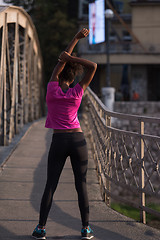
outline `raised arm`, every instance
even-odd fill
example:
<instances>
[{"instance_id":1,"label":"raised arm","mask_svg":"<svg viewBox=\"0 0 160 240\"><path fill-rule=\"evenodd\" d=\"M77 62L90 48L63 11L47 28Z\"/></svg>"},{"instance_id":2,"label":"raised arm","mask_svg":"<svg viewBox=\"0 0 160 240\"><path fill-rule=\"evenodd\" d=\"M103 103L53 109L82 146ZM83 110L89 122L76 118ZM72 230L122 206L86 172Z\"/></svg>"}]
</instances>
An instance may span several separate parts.
<instances>
[{"instance_id":1,"label":"raised arm","mask_svg":"<svg viewBox=\"0 0 160 240\"><path fill-rule=\"evenodd\" d=\"M89 33L90 32L86 29L84 28L76 34L65 50L68 54L71 54L75 46L81 38L82 38L86 37ZM58 64L55 67L52 73L52 75L50 81L58 81L59 79L58 77L60 73L63 69L65 66L66 62L61 60L60 61L60 57L58 60L59 60Z\"/></svg>"},{"instance_id":2,"label":"raised arm","mask_svg":"<svg viewBox=\"0 0 160 240\"><path fill-rule=\"evenodd\" d=\"M81 58L72 56L68 53L67 52L63 52L60 56L60 60L67 62L67 61L74 62L78 63L85 67L86 71L86 72L83 78L79 83L83 89L84 90L88 87L93 78L97 68L97 64L88 60Z\"/></svg>"}]
</instances>

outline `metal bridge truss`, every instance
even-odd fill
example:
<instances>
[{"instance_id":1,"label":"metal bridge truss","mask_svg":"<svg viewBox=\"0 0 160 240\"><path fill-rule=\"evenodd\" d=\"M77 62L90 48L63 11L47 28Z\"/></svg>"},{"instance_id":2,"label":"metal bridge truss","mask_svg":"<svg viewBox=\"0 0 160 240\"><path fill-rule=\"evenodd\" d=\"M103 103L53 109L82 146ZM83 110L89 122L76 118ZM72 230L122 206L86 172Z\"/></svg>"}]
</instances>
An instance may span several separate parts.
<instances>
[{"instance_id":1,"label":"metal bridge truss","mask_svg":"<svg viewBox=\"0 0 160 240\"><path fill-rule=\"evenodd\" d=\"M140 221L146 224L146 212L154 215L160 218L160 212L153 210L149 203L158 203L160 198L160 136L155 136L145 132L147 129L160 128L160 119L117 113L108 111L105 106L95 94L88 87L84 99L84 117L87 127L90 131L90 138L92 143L95 163L96 163L97 172L101 188L102 195L107 204L110 204L110 198L116 200L139 209L140 211ZM130 127L134 121L134 129L123 130L112 126L116 126L116 121L128 121Z\"/></svg>"},{"instance_id":2,"label":"metal bridge truss","mask_svg":"<svg viewBox=\"0 0 160 240\"><path fill-rule=\"evenodd\" d=\"M19 132L23 125L30 121L37 119L42 115L42 98L43 94L42 79L42 60L39 43L36 31L31 19L27 13L22 8L11 6L7 6L5 7L0 7L0 145L8 145L11 141L15 134Z\"/></svg>"}]
</instances>

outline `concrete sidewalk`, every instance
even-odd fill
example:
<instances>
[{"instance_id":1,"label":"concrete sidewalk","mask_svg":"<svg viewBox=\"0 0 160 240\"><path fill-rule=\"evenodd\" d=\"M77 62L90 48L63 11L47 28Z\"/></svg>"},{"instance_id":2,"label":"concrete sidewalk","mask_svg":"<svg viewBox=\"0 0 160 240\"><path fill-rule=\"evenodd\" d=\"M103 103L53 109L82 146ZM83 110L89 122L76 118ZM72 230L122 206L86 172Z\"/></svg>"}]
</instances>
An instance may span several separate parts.
<instances>
[{"instance_id":1,"label":"concrete sidewalk","mask_svg":"<svg viewBox=\"0 0 160 240\"><path fill-rule=\"evenodd\" d=\"M46 173L47 157L52 135L52 131L44 128L44 120L42 119L30 127L13 152L4 166L4 170L0 172L0 239L7 240L19 239L24 240L31 239L30 235L38 222L39 214L39 207L46 180ZM156 240L160 239L160 231L136 222L108 208L101 199L99 188L96 175L95 168L90 149L89 143L88 141L89 153L88 184L88 188L90 204L90 224L94 231L96 240ZM77 202L77 196L74 185L74 181L71 166L68 158L55 195L53 205L49 216L46 229L47 231L47 239L71 239L73 240L80 239L80 234L81 226L80 215Z\"/></svg>"}]
</instances>

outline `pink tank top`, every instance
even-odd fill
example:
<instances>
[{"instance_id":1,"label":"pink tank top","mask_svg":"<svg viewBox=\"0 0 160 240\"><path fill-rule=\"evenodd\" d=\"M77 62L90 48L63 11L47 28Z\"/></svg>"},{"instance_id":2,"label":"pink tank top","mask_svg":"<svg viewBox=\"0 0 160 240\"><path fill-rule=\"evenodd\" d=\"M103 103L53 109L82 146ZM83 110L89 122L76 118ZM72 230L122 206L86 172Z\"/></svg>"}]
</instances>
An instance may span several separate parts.
<instances>
[{"instance_id":1,"label":"pink tank top","mask_svg":"<svg viewBox=\"0 0 160 240\"><path fill-rule=\"evenodd\" d=\"M52 81L48 83L47 90L46 101L48 109L48 112L46 121L45 126L46 128L59 129L67 129L80 128L80 124L77 116L77 112L81 103L82 97L84 92L82 87L81 87L78 82L73 88L69 88L66 93L64 93L59 85L59 82L55 81Z\"/></svg>"}]
</instances>

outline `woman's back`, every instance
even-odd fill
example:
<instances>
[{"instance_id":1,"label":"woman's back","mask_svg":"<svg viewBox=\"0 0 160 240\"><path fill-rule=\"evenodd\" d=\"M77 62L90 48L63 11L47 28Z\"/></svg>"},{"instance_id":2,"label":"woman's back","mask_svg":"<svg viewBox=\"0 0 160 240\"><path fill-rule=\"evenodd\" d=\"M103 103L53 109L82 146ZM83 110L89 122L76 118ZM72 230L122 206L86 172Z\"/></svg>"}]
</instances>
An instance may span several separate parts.
<instances>
[{"instance_id":1,"label":"woman's back","mask_svg":"<svg viewBox=\"0 0 160 240\"><path fill-rule=\"evenodd\" d=\"M66 93L64 93L59 85L59 83L55 81L49 82L47 89L46 102L47 102L48 112L48 113L46 122L45 127L55 129L64 129L79 128L80 126L77 115L77 112L81 103L82 97L84 92L82 87L78 84L76 84L74 88L69 88Z\"/></svg>"}]
</instances>

